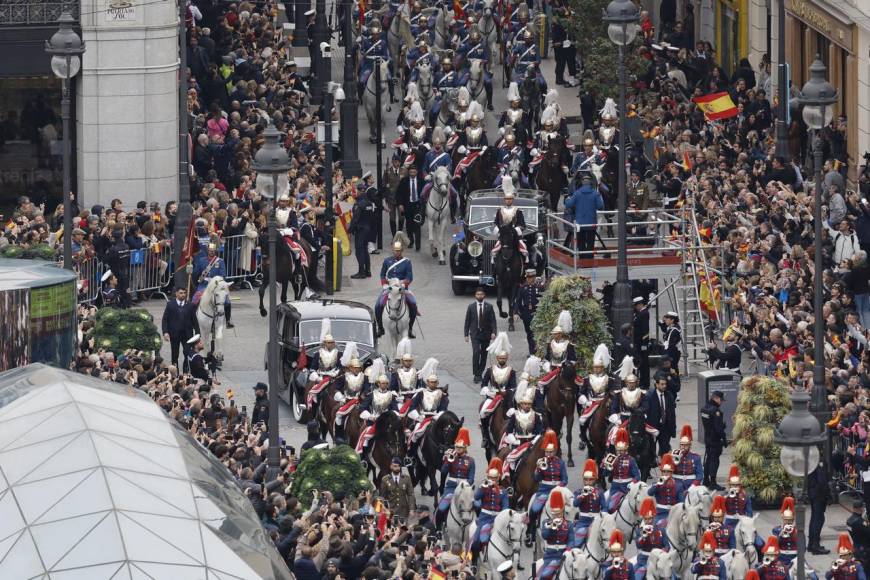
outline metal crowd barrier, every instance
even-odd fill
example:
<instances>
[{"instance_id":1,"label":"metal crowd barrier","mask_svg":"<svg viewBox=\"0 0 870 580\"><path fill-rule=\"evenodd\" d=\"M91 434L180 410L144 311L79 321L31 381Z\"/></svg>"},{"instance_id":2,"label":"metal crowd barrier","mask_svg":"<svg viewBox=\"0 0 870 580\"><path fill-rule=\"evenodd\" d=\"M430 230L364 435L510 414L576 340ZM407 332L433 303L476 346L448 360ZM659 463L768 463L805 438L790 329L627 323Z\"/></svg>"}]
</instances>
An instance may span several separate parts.
<instances>
[{"instance_id":1,"label":"metal crowd barrier","mask_svg":"<svg viewBox=\"0 0 870 580\"><path fill-rule=\"evenodd\" d=\"M163 290L170 282L172 271L170 267L172 260L172 254L171 245L167 243L159 243L147 248L129 251L129 288L131 292L153 292L168 299Z\"/></svg>"},{"instance_id":2,"label":"metal crowd barrier","mask_svg":"<svg viewBox=\"0 0 870 580\"><path fill-rule=\"evenodd\" d=\"M78 275L79 289L78 291L79 303L92 303L100 294L102 276L105 271L104 265L95 256L87 259L74 262L74 269ZM62 268L62 261L60 265Z\"/></svg>"},{"instance_id":3,"label":"metal crowd barrier","mask_svg":"<svg viewBox=\"0 0 870 580\"><path fill-rule=\"evenodd\" d=\"M250 240L243 234L241 235L229 236L222 238L222 244L220 255L226 266L226 280L231 282L238 281L253 291L251 280L261 273L261 254L258 248L258 240Z\"/></svg>"}]
</instances>

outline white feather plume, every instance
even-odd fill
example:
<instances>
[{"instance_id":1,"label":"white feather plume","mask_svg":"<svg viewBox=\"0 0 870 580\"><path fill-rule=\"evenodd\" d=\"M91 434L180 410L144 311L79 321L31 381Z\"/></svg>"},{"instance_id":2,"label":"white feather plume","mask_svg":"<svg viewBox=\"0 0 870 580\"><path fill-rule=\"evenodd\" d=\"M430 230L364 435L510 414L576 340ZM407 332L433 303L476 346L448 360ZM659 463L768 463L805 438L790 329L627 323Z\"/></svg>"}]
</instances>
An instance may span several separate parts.
<instances>
[{"instance_id":1,"label":"white feather plume","mask_svg":"<svg viewBox=\"0 0 870 580\"><path fill-rule=\"evenodd\" d=\"M517 82L511 82L508 88L507 97L508 101L521 100Z\"/></svg>"},{"instance_id":2,"label":"white feather plume","mask_svg":"<svg viewBox=\"0 0 870 580\"><path fill-rule=\"evenodd\" d=\"M570 311L566 310L562 310L558 316L557 323L562 329L565 334L570 334L573 330L573 322L572 317Z\"/></svg>"},{"instance_id":3,"label":"white feather plume","mask_svg":"<svg viewBox=\"0 0 870 580\"><path fill-rule=\"evenodd\" d=\"M353 358L358 358L359 356L358 348L356 342L352 341L346 342L346 344L340 360L341 365L344 367L348 366L348 365Z\"/></svg>"},{"instance_id":4,"label":"white feather plume","mask_svg":"<svg viewBox=\"0 0 870 580\"><path fill-rule=\"evenodd\" d=\"M467 114L467 119L470 120L472 116L476 114L482 120L484 119L485 115L483 107L479 102L475 100L470 103L469 108Z\"/></svg>"},{"instance_id":5,"label":"white feather plume","mask_svg":"<svg viewBox=\"0 0 870 580\"><path fill-rule=\"evenodd\" d=\"M634 373L635 367L632 356L626 355L623 359L617 371L617 375L623 380L624 380L628 377Z\"/></svg>"},{"instance_id":6,"label":"white feather plume","mask_svg":"<svg viewBox=\"0 0 870 580\"><path fill-rule=\"evenodd\" d=\"M515 194L515 188L512 179L510 175L503 176L501 185L504 194L508 193Z\"/></svg>"},{"instance_id":7,"label":"white feather plume","mask_svg":"<svg viewBox=\"0 0 870 580\"><path fill-rule=\"evenodd\" d=\"M558 112L555 106L550 105L545 108L541 114L541 122L542 124L548 121L556 122L558 118Z\"/></svg>"},{"instance_id":8,"label":"white feather plume","mask_svg":"<svg viewBox=\"0 0 870 580\"><path fill-rule=\"evenodd\" d=\"M323 342L327 334L331 334L331 319L325 317L322 321L321 326L320 337L320 341Z\"/></svg>"},{"instance_id":9,"label":"white feather plume","mask_svg":"<svg viewBox=\"0 0 870 580\"><path fill-rule=\"evenodd\" d=\"M607 98L603 107L599 113L603 116L609 116L614 119L616 119L618 115L616 102L611 98Z\"/></svg>"},{"instance_id":10,"label":"white feather plume","mask_svg":"<svg viewBox=\"0 0 870 580\"><path fill-rule=\"evenodd\" d=\"M425 381L428 377L434 374L437 374L437 369L439 362L436 358L430 356L425 362L422 368L418 372L418 378L419 378Z\"/></svg>"},{"instance_id":11,"label":"white feather plume","mask_svg":"<svg viewBox=\"0 0 870 580\"><path fill-rule=\"evenodd\" d=\"M594 353L593 362L598 362L600 361L603 367L608 368L611 363L611 356L608 348L604 343L599 344Z\"/></svg>"},{"instance_id":12,"label":"white feather plume","mask_svg":"<svg viewBox=\"0 0 870 580\"><path fill-rule=\"evenodd\" d=\"M408 115L409 121L413 122L420 121L424 121L425 117L422 107L419 101L414 101L411 105Z\"/></svg>"},{"instance_id":13,"label":"white feather plume","mask_svg":"<svg viewBox=\"0 0 870 580\"><path fill-rule=\"evenodd\" d=\"M541 359L534 355L528 356L528 358L524 366L523 371L525 373L530 377L536 377L540 376L541 370Z\"/></svg>"},{"instance_id":14,"label":"white feather plume","mask_svg":"<svg viewBox=\"0 0 870 580\"><path fill-rule=\"evenodd\" d=\"M412 82L409 82L406 88L406 99L411 100L409 101L415 102L419 101L419 91L416 83Z\"/></svg>"},{"instance_id":15,"label":"white feather plume","mask_svg":"<svg viewBox=\"0 0 870 580\"><path fill-rule=\"evenodd\" d=\"M371 365L366 369L365 373L371 383L374 383L379 376L385 374L385 366L383 360L379 357L375 357Z\"/></svg>"},{"instance_id":16,"label":"white feather plume","mask_svg":"<svg viewBox=\"0 0 870 580\"><path fill-rule=\"evenodd\" d=\"M512 349L507 333L503 331L498 333L494 341L487 347L487 352L495 356L502 352L510 353Z\"/></svg>"},{"instance_id":17,"label":"white feather plume","mask_svg":"<svg viewBox=\"0 0 870 580\"><path fill-rule=\"evenodd\" d=\"M517 383L517 386L515 392L515 401L518 402L523 400L529 387L528 380L524 378Z\"/></svg>"},{"instance_id":18,"label":"white feather plume","mask_svg":"<svg viewBox=\"0 0 870 580\"><path fill-rule=\"evenodd\" d=\"M396 359L401 360L404 355L408 354L412 354L412 342L408 337L404 337L398 342L396 349Z\"/></svg>"},{"instance_id":19,"label":"white feather plume","mask_svg":"<svg viewBox=\"0 0 870 580\"><path fill-rule=\"evenodd\" d=\"M558 92L555 88L550 88L545 97L544 102L545 108L557 102L558 98Z\"/></svg>"}]
</instances>

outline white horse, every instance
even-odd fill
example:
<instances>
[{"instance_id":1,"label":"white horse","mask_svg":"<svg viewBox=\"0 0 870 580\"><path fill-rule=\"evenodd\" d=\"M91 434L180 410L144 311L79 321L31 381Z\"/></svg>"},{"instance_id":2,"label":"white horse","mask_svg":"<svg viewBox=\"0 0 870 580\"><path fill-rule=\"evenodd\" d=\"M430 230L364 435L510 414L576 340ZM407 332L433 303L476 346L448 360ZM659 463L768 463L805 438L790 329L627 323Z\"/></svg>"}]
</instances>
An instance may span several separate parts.
<instances>
[{"instance_id":1,"label":"white horse","mask_svg":"<svg viewBox=\"0 0 870 580\"><path fill-rule=\"evenodd\" d=\"M750 567L754 568L758 563L758 554L755 544L755 539L757 535L755 522L759 515L752 516L738 516L738 521L734 529L735 546L745 557Z\"/></svg>"},{"instance_id":2,"label":"white horse","mask_svg":"<svg viewBox=\"0 0 870 580\"><path fill-rule=\"evenodd\" d=\"M473 525L475 516L474 507L474 491L472 485L463 479L456 486L449 508L444 529L444 538L445 544L448 548L457 542L464 546L468 544L473 534Z\"/></svg>"},{"instance_id":3,"label":"white horse","mask_svg":"<svg viewBox=\"0 0 870 580\"><path fill-rule=\"evenodd\" d=\"M415 43L411 30L407 3L402 3L397 12L393 17L387 32L387 37L389 52L393 62L399 63L404 61L403 54L407 51L409 47L413 47Z\"/></svg>"},{"instance_id":4,"label":"white horse","mask_svg":"<svg viewBox=\"0 0 870 580\"><path fill-rule=\"evenodd\" d=\"M733 548L719 557L726 570L726 576L728 580L740 580L744 579L746 574L750 568L749 562L743 552Z\"/></svg>"},{"instance_id":5,"label":"white horse","mask_svg":"<svg viewBox=\"0 0 870 580\"><path fill-rule=\"evenodd\" d=\"M701 507L697 505L690 506L680 503L672 507L669 514L666 535L671 546L671 550L674 554L674 572L678 578L686 578L691 566L694 552L698 544L701 530L701 519L700 515Z\"/></svg>"},{"instance_id":6,"label":"white horse","mask_svg":"<svg viewBox=\"0 0 870 580\"><path fill-rule=\"evenodd\" d=\"M431 111L435 96L432 66L428 59L417 63L416 67L417 73L417 79L416 83L418 96L421 107L428 115Z\"/></svg>"},{"instance_id":7,"label":"white horse","mask_svg":"<svg viewBox=\"0 0 870 580\"><path fill-rule=\"evenodd\" d=\"M499 26L493 12L493 0L484 0L484 10L477 23L477 27L485 43L489 50L490 58L495 65L501 55L498 44L499 38Z\"/></svg>"},{"instance_id":8,"label":"white horse","mask_svg":"<svg viewBox=\"0 0 870 580\"><path fill-rule=\"evenodd\" d=\"M377 139L377 131L376 124L378 119L377 106L377 95L379 91L381 95L381 108L385 108L388 113L390 111L388 86L389 80L389 68L387 62L382 60L380 63L380 84L376 83L376 71L373 69L367 80L363 93L362 99L370 130L369 142L375 143ZM380 114L380 120L383 125L384 115ZM374 66L378 66L376 62Z\"/></svg>"},{"instance_id":9,"label":"white horse","mask_svg":"<svg viewBox=\"0 0 870 580\"><path fill-rule=\"evenodd\" d=\"M558 569L556 577L557 580L596 580L601 577L600 568L599 564L580 549L574 548L564 553L562 561Z\"/></svg>"},{"instance_id":10,"label":"white horse","mask_svg":"<svg viewBox=\"0 0 870 580\"><path fill-rule=\"evenodd\" d=\"M711 506L712 508L713 496L712 491L705 486L701 485L695 485L688 488L684 501L687 506L700 506L700 513L701 519L705 522L709 521Z\"/></svg>"},{"instance_id":11,"label":"white horse","mask_svg":"<svg viewBox=\"0 0 870 580\"><path fill-rule=\"evenodd\" d=\"M451 176L449 171L445 166L440 166L435 170L426 205L426 218L428 230L428 239L433 258L438 258L439 265L446 265L446 251L445 237L450 220L450 210Z\"/></svg>"},{"instance_id":12,"label":"white horse","mask_svg":"<svg viewBox=\"0 0 870 580\"><path fill-rule=\"evenodd\" d=\"M456 111L459 98L459 88L450 88L442 93L441 102L439 113L435 123L436 127L444 128L452 125Z\"/></svg>"},{"instance_id":13,"label":"white horse","mask_svg":"<svg viewBox=\"0 0 870 580\"><path fill-rule=\"evenodd\" d=\"M388 280L388 288L387 301L384 308L384 315L388 318L384 322L391 338L394 352L400 340L408 336L410 314L406 300L405 294L406 288L399 279L393 278Z\"/></svg>"},{"instance_id":14,"label":"white horse","mask_svg":"<svg viewBox=\"0 0 870 580\"><path fill-rule=\"evenodd\" d=\"M605 538L609 538L612 533L615 529L619 529L623 534L626 539L632 537L633 530L639 520L639 508L642 501L647 495L648 484L642 481L630 483L626 493L620 502L616 512L612 514L606 513L602 513L602 524Z\"/></svg>"},{"instance_id":15,"label":"white horse","mask_svg":"<svg viewBox=\"0 0 870 580\"><path fill-rule=\"evenodd\" d=\"M472 100L476 101L483 106L486 104L486 96L484 80L484 69L482 59L470 59L469 72L469 77L466 86Z\"/></svg>"},{"instance_id":16,"label":"white horse","mask_svg":"<svg viewBox=\"0 0 870 580\"><path fill-rule=\"evenodd\" d=\"M229 285L221 276L214 276L209 282L202 294L198 304L196 314L202 340L207 352L211 353L219 360L223 359L222 340L226 323L225 312L225 303L230 294ZM211 348L212 335L214 339L214 349Z\"/></svg>"},{"instance_id":17,"label":"white horse","mask_svg":"<svg viewBox=\"0 0 870 580\"><path fill-rule=\"evenodd\" d=\"M492 579L499 579L502 575L497 571L498 567L506 561L511 560L515 566L519 563L520 553L526 530L526 513L512 509L500 511L494 520L489 542L481 555L482 561L486 563L489 569L488 577ZM473 526L469 537L473 536L475 526Z\"/></svg>"},{"instance_id":18,"label":"white horse","mask_svg":"<svg viewBox=\"0 0 870 580\"><path fill-rule=\"evenodd\" d=\"M449 23L451 18L447 10L446 3L441 3L440 7L437 9L437 13L435 25L435 46L440 49L450 48L450 34Z\"/></svg>"},{"instance_id":19,"label":"white horse","mask_svg":"<svg viewBox=\"0 0 870 580\"><path fill-rule=\"evenodd\" d=\"M647 562L645 580L671 580L674 569L673 556L671 553L656 547L650 552Z\"/></svg>"}]
</instances>

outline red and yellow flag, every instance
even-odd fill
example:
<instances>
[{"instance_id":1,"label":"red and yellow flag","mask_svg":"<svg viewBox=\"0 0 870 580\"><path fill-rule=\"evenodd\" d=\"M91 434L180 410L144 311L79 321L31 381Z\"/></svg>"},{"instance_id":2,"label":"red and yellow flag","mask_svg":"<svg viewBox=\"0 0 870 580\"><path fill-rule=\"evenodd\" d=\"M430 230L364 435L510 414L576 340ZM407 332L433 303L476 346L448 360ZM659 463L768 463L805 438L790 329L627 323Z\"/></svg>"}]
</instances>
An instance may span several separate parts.
<instances>
[{"instance_id":1,"label":"red and yellow flag","mask_svg":"<svg viewBox=\"0 0 870 580\"><path fill-rule=\"evenodd\" d=\"M454 0L453 5L456 20L463 20L465 17L463 8L460 0Z\"/></svg>"},{"instance_id":2,"label":"red and yellow flag","mask_svg":"<svg viewBox=\"0 0 870 580\"><path fill-rule=\"evenodd\" d=\"M341 210L339 203L335 202L334 207L335 224L334 231L334 236L339 239L342 245L342 256L351 256L351 248L348 231L350 219L350 216Z\"/></svg>"},{"instance_id":3,"label":"red and yellow flag","mask_svg":"<svg viewBox=\"0 0 870 580\"><path fill-rule=\"evenodd\" d=\"M714 285L711 293L710 285L701 278L699 285L699 299L701 310L712 320L719 320L719 308L721 300L721 295L719 289Z\"/></svg>"},{"instance_id":4,"label":"red and yellow flag","mask_svg":"<svg viewBox=\"0 0 870 580\"><path fill-rule=\"evenodd\" d=\"M683 151L682 169L686 172L691 172L693 167L690 155L688 151Z\"/></svg>"},{"instance_id":5,"label":"red and yellow flag","mask_svg":"<svg viewBox=\"0 0 870 580\"><path fill-rule=\"evenodd\" d=\"M697 104L704 114L706 119L710 121L726 119L737 115L738 111L728 92L723 92L725 91L693 98L692 101Z\"/></svg>"},{"instance_id":6,"label":"red and yellow flag","mask_svg":"<svg viewBox=\"0 0 870 580\"><path fill-rule=\"evenodd\" d=\"M366 0L359 0L358 4L359 16L359 22L361 27L365 26L366 4Z\"/></svg>"},{"instance_id":7,"label":"red and yellow flag","mask_svg":"<svg viewBox=\"0 0 870 580\"><path fill-rule=\"evenodd\" d=\"M446 580L447 577L445 572L441 571L437 566L433 566L430 570L429 577L428 575L428 580Z\"/></svg>"}]
</instances>

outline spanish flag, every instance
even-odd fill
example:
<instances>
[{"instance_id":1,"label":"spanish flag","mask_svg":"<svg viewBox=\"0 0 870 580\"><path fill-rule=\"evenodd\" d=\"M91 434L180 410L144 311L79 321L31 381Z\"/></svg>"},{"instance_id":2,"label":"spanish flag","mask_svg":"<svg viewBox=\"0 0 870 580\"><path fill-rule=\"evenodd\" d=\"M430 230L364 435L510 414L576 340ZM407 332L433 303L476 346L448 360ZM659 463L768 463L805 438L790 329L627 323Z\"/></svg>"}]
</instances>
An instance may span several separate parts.
<instances>
[{"instance_id":1,"label":"spanish flag","mask_svg":"<svg viewBox=\"0 0 870 580\"><path fill-rule=\"evenodd\" d=\"M428 580L446 580L447 577L445 573L436 566L432 566L429 573Z\"/></svg>"},{"instance_id":2,"label":"spanish flag","mask_svg":"<svg viewBox=\"0 0 870 580\"><path fill-rule=\"evenodd\" d=\"M718 312L721 298L720 290L715 283L707 284L703 278L699 282L699 299L701 310L712 320L719 320ZM710 286L713 287L711 292Z\"/></svg>"},{"instance_id":3,"label":"spanish flag","mask_svg":"<svg viewBox=\"0 0 870 580\"><path fill-rule=\"evenodd\" d=\"M688 151L684 149L683 154L683 158L681 166L685 172L691 172L693 167L692 163L691 158Z\"/></svg>"},{"instance_id":4,"label":"spanish flag","mask_svg":"<svg viewBox=\"0 0 870 580\"><path fill-rule=\"evenodd\" d=\"M456 20L465 20L465 14L460 0L454 0L453 4L453 8L455 15Z\"/></svg>"},{"instance_id":5,"label":"spanish flag","mask_svg":"<svg viewBox=\"0 0 870 580\"><path fill-rule=\"evenodd\" d=\"M337 201L334 205L335 226L334 229L334 236L338 238L342 245L342 256L351 256L351 248L348 231L350 218L347 214L343 212L339 204Z\"/></svg>"},{"instance_id":6,"label":"spanish flag","mask_svg":"<svg viewBox=\"0 0 870 580\"><path fill-rule=\"evenodd\" d=\"M737 115L738 111L728 92L720 92L698 97L692 99L704 113L705 117L708 121L712 121L726 119Z\"/></svg>"}]
</instances>

